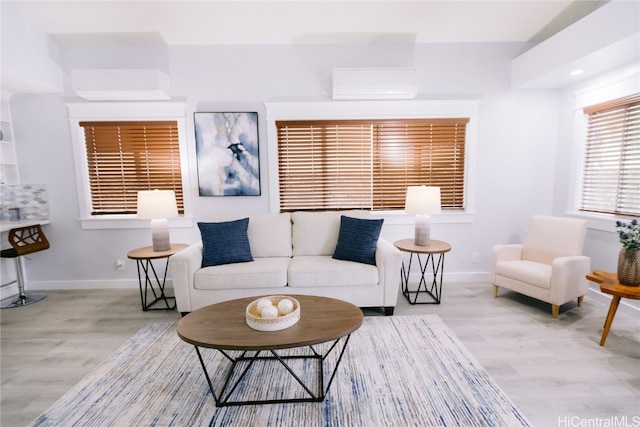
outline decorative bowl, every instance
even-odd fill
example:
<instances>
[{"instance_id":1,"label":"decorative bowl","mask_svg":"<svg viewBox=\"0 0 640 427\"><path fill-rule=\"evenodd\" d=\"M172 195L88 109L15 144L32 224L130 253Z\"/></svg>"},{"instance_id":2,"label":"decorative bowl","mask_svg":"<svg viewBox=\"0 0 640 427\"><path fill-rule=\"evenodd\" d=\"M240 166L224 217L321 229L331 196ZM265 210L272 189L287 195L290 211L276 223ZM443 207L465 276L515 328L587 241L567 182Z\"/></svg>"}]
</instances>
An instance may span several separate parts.
<instances>
[{"instance_id":1,"label":"decorative bowl","mask_svg":"<svg viewBox=\"0 0 640 427\"><path fill-rule=\"evenodd\" d=\"M300 304L296 299L289 296L279 295L262 297L253 301L246 307L246 321L249 327L256 330L263 331L275 331L285 329L297 323L300 317ZM281 300L288 299L293 303L293 307L290 313L283 315L279 313L277 317L273 318L263 318L257 304L264 300L270 300L272 306L277 307ZM265 303L260 303L261 306Z\"/></svg>"}]
</instances>

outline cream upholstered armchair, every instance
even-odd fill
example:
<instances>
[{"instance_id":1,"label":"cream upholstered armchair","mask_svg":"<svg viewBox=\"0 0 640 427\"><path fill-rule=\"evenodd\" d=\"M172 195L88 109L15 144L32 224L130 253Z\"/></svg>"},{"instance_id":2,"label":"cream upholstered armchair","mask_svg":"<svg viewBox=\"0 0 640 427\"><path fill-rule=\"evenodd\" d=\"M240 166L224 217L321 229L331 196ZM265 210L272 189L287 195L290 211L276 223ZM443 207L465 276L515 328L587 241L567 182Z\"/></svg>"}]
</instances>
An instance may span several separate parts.
<instances>
[{"instance_id":1,"label":"cream upholstered armchair","mask_svg":"<svg viewBox=\"0 0 640 427\"><path fill-rule=\"evenodd\" d=\"M491 261L491 278L494 290L494 296L498 297L498 289L502 287L537 299L552 304L552 318L557 318L561 305L577 297L577 305L581 306L583 298L588 289L586 276L590 271L590 258L582 255L582 251L586 232L586 221L575 219L547 216L533 216L527 235L522 244L511 244L497 245L492 248Z\"/></svg>"}]
</instances>

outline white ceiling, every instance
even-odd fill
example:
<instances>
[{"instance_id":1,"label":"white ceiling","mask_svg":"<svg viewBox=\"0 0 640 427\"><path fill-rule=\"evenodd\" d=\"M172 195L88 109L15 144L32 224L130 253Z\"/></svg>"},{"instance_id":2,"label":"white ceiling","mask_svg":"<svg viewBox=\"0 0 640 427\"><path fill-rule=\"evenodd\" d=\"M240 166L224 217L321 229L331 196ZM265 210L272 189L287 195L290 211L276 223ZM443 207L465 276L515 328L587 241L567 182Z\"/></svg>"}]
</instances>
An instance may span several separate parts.
<instances>
[{"instance_id":1,"label":"white ceiling","mask_svg":"<svg viewBox=\"0 0 640 427\"><path fill-rule=\"evenodd\" d=\"M76 45L99 44L119 45L152 43L169 45L296 44L368 43L470 43L507 42L520 44L517 60L526 73L512 71L512 83L517 87L561 87L567 84L567 69L586 68L581 78L585 79L617 66L637 60L640 50L638 33L640 18L639 0L338 0L331 1L303 0L276 1L268 0L137 0L0 0L1 34L1 89L8 92L59 91L63 85L55 47L50 46L51 39L61 47ZM592 58L591 64L582 63L590 54ZM555 35L553 43L541 43ZM608 44L618 49L611 54Z\"/></svg>"},{"instance_id":2,"label":"white ceiling","mask_svg":"<svg viewBox=\"0 0 640 427\"><path fill-rule=\"evenodd\" d=\"M2 0L0 4L20 7L33 25L62 44L104 41L126 42L144 40L161 40L170 45L332 43L401 42L424 43L473 42L526 42L537 37L553 25L563 25L559 19L576 21L564 9L575 10L578 2L584 10L584 5L603 2L560 0L504 0L496 1L474 0L352 1L313 1L309 0L277 1L260 0L254 1L190 1L186 0L158 1L87 0L81 1L10 1Z\"/></svg>"}]
</instances>

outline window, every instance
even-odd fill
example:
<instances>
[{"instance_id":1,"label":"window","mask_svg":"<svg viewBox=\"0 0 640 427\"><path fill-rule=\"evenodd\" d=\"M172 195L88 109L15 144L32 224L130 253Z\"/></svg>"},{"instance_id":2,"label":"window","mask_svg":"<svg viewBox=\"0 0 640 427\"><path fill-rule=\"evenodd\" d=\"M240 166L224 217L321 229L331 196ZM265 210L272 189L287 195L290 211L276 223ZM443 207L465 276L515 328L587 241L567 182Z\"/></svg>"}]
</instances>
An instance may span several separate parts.
<instances>
[{"instance_id":1,"label":"window","mask_svg":"<svg viewBox=\"0 0 640 427\"><path fill-rule=\"evenodd\" d=\"M345 209L404 210L406 187L412 185L437 186L441 188L443 210L464 210L465 170L465 137L468 118L440 118L432 119L276 121L277 132L280 206L280 211Z\"/></svg>"},{"instance_id":2,"label":"window","mask_svg":"<svg viewBox=\"0 0 640 427\"><path fill-rule=\"evenodd\" d=\"M584 108L584 113L587 119L587 136L580 203L580 211L625 215L640 215L640 93L630 96Z\"/></svg>"},{"instance_id":3,"label":"window","mask_svg":"<svg viewBox=\"0 0 640 427\"><path fill-rule=\"evenodd\" d=\"M84 229L148 228L148 222L137 220L135 215L137 207L137 191L145 189L170 189L175 190L181 216L169 219L171 227L191 227L192 220L188 215L190 204L189 194L183 190L189 188L188 163L186 153L186 127L185 104L180 102L80 102L65 104L68 110L76 176L80 225Z\"/></svg>"},{"instance_id":4,"label":"window","mask_svg":"<svg viewBox=\"0 0 640 427\"><path fill-rule=\"evenodd\" d=\"M92 215L135 214L137 206L137 192L141 190L161 189L175 191L179 214L184 213L180 156L177 121L128 121L122 122L92 121L78 123L84 131L86 147L86 156Z\"/></svg>"}]
</instances>

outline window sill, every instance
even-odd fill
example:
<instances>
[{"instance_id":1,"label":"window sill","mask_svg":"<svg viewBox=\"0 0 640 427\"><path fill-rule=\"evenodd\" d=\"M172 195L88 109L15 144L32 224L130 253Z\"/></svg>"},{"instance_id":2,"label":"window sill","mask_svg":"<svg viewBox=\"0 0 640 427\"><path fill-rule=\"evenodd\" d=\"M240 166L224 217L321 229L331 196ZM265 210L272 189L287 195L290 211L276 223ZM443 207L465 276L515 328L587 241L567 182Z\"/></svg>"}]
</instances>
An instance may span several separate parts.
<instances>
[{"instance_id":1,"label":"window sill","mask_svg":"<svg viewBox=\"0 0 640 427\"><path fill-rule=\"evenodd\" d=\"M150 220L141 220L136 218L135 215L111 215L107 217L93 218L80 218L81 228L84 229L146 229L150 228ZM194 219L191 217L168 218L169 226L171 228L193 228Z\"/></svg>"},{"instance_id":2,"label":"window sill","mask_svg":"<svg viewBox=\"0 0 640 427\"><path fill-rule=\"evenodd\" d=\"M565 214L570 217L587 220L588 222L587 228L591 229L614 233L616 232L616 221L628 222L631 218L627 217L620 217L610 214L605 214L587 213L576 211L565 212Z\"/></svg>"},{"instance_id":3,"label":"window sill","mask_svg":"<svg viewBox=\"0 0 640 427\"><path fill-rule=\"evenodd\" d=\"M469 211L463 212L442 212L441 214L431 215L431 222L434 224L450 224L473 223L475 219L475 212ZM379 217L385 219L385 224L392 225L406 225L408 224L413 225L415 220L415 216L406 214L404 211L381 211L381 212L372 212L373 217Z\"/></svg>"},{"instance_id":4,"label":"window sill","mask_svg":"<svg viewBox=\"0 0 640 427\"><path fill-rule=\"evenodd\" d=\"M108 217L92 218L80 218L81 229L148 229L150 225L150 220L139 220L133 215L113 215ZM445 212L430 217L433 224L450 224L473 223L475 219L475 212L468 211L466 212ZM377 211L372 213L373 217L383 218L388 225L410 225L414 224L414 216L406 214L402 211ZM169 228L190 228L194 227L194 217L169 218Z\"/></svg>"}]
</instances>

